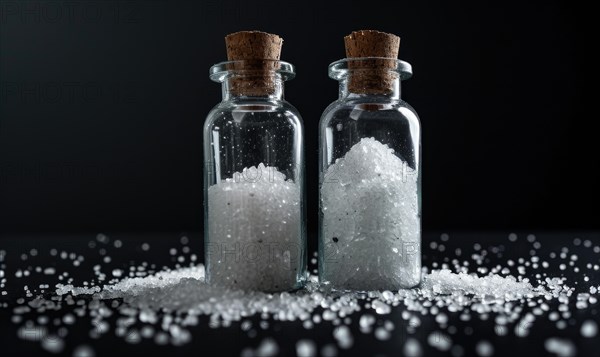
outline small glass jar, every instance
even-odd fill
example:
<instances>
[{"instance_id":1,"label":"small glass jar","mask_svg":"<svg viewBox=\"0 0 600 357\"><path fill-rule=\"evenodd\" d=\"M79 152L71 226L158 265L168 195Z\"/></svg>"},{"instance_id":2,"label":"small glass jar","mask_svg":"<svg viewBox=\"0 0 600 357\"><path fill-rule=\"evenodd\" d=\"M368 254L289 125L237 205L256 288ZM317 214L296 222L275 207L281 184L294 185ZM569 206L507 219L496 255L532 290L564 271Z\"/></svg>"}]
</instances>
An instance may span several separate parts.
<instances>
[{"instance_id":1,"label":"small glass jar","mask_svg":"<svg viewBox=\"0 0 600 357\"><path fill-rule=\"evenodd\" d=\"M283 82L295 76L293 65L282 61L261 60L262 65L245 61L231 61L214 65L210 71L210 79L222 83L223 100L209 113L204 126L204 162L205 250L206 276L209 283L237 289L273 292L291 290L301 287L306 277L306 261L303 126L299 112L283 98Z\"/></svg>"},{"instance_id":2,"label":"small glass jar","mask_svg":"<svg viewBox=\"0 0 600 357\"><path fill-rule=\"evenodd\" d=\"M411 65L395 58L345 58L329 65L329 76L339 81L339 98L324 111L320 123L320 175L319 270L320 280L336 290L375 290L409 288L419 284L421 275L420 124L416 112L400 98L400 81L412 75ZM389 65L384 69L382 60Z\"/></svg>"}]
</instances>

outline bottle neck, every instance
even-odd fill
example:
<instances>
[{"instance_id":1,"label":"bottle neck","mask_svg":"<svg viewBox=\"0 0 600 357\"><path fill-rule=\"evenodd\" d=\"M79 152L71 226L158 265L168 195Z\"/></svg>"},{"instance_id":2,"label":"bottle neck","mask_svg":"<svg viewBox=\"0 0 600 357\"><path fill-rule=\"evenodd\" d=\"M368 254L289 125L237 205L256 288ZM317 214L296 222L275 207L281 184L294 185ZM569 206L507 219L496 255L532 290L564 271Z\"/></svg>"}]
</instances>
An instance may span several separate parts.
<instances>
[{"instance_id":1,"label":"bottle neck","mask_svg":"<svg viewBox=\"0 0 600 357\"><path fill-rule=\"evenodd\" d=\"M391 75L388 73L362 71L349 71L347 75L339 81L339 98L342 99L363 96L371 96L380 97L383 99L397 100L401 98L401 92L400 77L397 75Z\"/></svg>"},{"instance_id":2,"label":"bottle neck","mask_svg":"<svg viewBox=\"0 0 600 357\"><path fill-rule=\"evenodd\" d=\"M284 81L279 73L266 73L262 74L234 74L227 78L222 83L222 95L223 101L228 101L242 99L280 100L284 99Z\"/></svg>"}]
</instances>

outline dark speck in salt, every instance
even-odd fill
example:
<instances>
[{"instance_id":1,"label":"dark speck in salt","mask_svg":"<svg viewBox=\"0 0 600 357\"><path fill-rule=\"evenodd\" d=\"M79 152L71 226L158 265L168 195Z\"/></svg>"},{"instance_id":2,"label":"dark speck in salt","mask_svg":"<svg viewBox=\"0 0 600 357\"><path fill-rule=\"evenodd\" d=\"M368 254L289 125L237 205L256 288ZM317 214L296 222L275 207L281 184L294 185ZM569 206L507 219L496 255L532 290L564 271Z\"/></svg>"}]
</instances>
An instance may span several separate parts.
<instances>
[{"instance_id":1,"label":"dark speck in salt","mask_svg":"<svg viewBox=\"0 0 600 357\"><path fill-rule=\"evenodd\" d=\"M336 243L337 243L339 239L337 237L333 237L332 240Z\"/></svg>"},{"instance_id":2,"label":"dark speck in salt","mask_svg":"<svg viewBox=\"0 0 600 357\"><path fill-rule=\"evenodd\" d=\"M248 194L252 197L254 197L255 194L253 193Z\"/></svg>"}]
</instances>

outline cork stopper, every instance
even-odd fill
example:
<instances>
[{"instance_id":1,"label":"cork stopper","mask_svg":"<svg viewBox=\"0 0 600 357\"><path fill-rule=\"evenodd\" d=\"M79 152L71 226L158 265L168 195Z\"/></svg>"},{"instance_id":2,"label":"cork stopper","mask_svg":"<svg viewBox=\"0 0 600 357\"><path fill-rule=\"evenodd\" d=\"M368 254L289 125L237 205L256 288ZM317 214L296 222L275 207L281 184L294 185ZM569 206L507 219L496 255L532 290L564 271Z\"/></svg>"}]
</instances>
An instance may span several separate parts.
<instances>
[{"instance_id":1,"label":"cork stopper","mask_svg":"<svg viewBox=\"0 0 600 357\"><path fill-rule=\"evenodd\" d=\"M278 69L281 50L283 39L276 35L258 31L242 31L227 35L225 38L228 61L244 61L233 65L231 69L239 71L230 82L230 91L234 94L238 95L259 96L271 94L275 92L275 83L271 71Z\"/></svg>"},{"instance_id":2,"label":"cork stopper","mask_svg":"<svg viewBox=\"0 0 600 357\"><path fill-rule=\"evenodd\" d=\"M355 60L348 62L348 67L355 70L349 78L348 89L352 92L366 94L381 94L390 93L393 89L394 81L399 75L393 71L396 68L400 42L400 37L390 34L373 30L361 30L353 32L344 38L347 58L382 57L382 59L375 59Z\"/></svg>"}]
</instances>

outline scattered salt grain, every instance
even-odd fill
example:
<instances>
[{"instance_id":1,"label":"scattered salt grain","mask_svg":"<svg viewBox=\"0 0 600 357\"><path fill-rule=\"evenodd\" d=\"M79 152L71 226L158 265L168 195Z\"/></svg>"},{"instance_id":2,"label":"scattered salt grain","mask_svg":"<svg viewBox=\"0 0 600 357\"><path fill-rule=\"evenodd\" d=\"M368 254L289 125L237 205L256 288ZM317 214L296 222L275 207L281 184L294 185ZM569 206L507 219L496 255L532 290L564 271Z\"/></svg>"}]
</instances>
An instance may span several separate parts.
<instances>
[{"instance_id":1,"label":"scattered salt grain","mask_svg":"<svg viewBox=\"0 0 600 357\"><path fill-rule=\"evenodd\" d=\"M410 357L419 357L423 356L423 351L419 341L414 338L410 337L406 341L403 348L403 352L405 356Z\"/></svg>"},{"instance_id":2,"label":"scattered salt grain","mask_svg":"<svg viewBox=\"0 0 600 357\"><path fill-rule=\"evenodd\" d=\"M379 314L389 314L391 311L391 307L385 303L379 300L375 300L372 302L372 306L376 313Z\"/></svg>"},{"instance_id":3,"label":"scattered salt grain","mask_svg":"<svg viewBox=\"0 0 600 357\"><path fill-rule=\"evenodd\" d=\"M317 355L317 350L315 342L311 340L299 340L296 344L296 353L298 357L313 357Z\"/></svg>"},{"instance_id":4,"label":"scattered salt grain","mask_svg":"<svg viewBox=\"0 0 600 357\"><path fill-rule=\"evenodd\" d=\"M386 340L390 339L391 335L390 331L389 331L383 327L377 327L379 328L375 329L374 335L376 339L381 340Z\"/></svg>"},{"instance_id":5,"label":"scattered salt grain","mask_svg":"<svg viewBox=\"0 0 600 357\"><path fill-rule=\"evenodd\" d=\"M580 332L583 337L590 338L594 338L597 334L598 330L598 326L596 322L592 320L585 320L582 325Z\"/></svg>"},{"instance_id":6,"label":"scattered salt grain","mask_svg":"<svg viewBox=\"0 0 600 357\"><path fill-rule=\"evenodd\" d=\"M427 339L429 345L441 351L449 351L452 346L452 341L450 337L442 332L438 331L435 331L430 334Z\"/></svg>"},{"instance_id":7,"label":"scattered salt grain","mask_svg":"<svg viewBox=\"0 0 600 357\"><path fill-rule=\"evenodd\" d=\"M259 345L256 350L255 353L257 357L270 357L278 355L279 349L278 345L274 339L270 338L265 338Z\"/></svg>"},{"instance_id":8,"label":"scattered salt grain","mask_svg":"<svg viewBox=\"0 0 600 357\"><path fill-rule=\"evenodd\" d=\"M553 337L546 340L544 344L545 349L550 353L552 353L560 357L571 357L576 355L576 348L572 341L563 338Z\"/></svg>"},{"instance_id":9,"label":"scattered salt grain","mask_svg":"<svg viewBox=\"0 0 600 357\"><path fill-rule=\"evenodd\" d=\"M57 354L62 352L64 348L65 343L64 343L63 339L58 336L54 335L49 335L42 338L41 343L42 348L51 353Z\"/></svg>"},{"instance_id":10,"label":"scattered salt grain","mask_svg":"<svg viewBox=\"0 0 600 357\"><path fill-rule=\"evenodd\" d=\"M476 348L476 352L478 356L485 357L489 357L493 355L494 353L494 349L492 344L488 341L484 341L477 342Z\"/></svg>"},{"instance_id":11,"label":"scattered salt grain","mask_svg":"<svg viewBox=\"0 0 600 357\"><path fill-rule=\"evenodd\" d=\"M362 333L370 333L372 329L372 327L375 322L376 321L374 316L370 314L365 314L360 317L359 322L359 327Z\"/></svg>"},{"instance_id":12,"label":"scattered salt grain","mask_svg":"<svg viewBox=\"0 0 600 357\"><path fill-rule=\"evenodd\" d=\"M17 301L10 320L18 325L17 336L21 339L40 342L47 351L63 351L68 330L74 322L93 317L90 337L96 339L113 330L116 336L134 344L146 339L158 345L181 345L189 342L193 336L187 326L197 326L205 315L211 328L225 328L240 320L239 328L251 338L275 325L268 320L289 321L300 320L304 328L309 329L319 323L333 326L333 336L340 350L349 350L355 343L349 326L353 321L352 314L362 311L357 321L361 333L374 333L374 338L384 341L391 338L396 328L410 334L417 332L425 319L427 325L433 320L440 330L429 335L426 340L433 348L461 357L465 352L464 348L453 343L451 337L463 330L465 335L476 335L469 325L463 329L449 326L449 316L456 315L460 321L492 319L496 335L505 336L513 331L516 337L526 337L534 323L545 321L544 315L560 330L574 324L574 308L588 309L597 302L597 283L576 289L566 284L567 278L538 274L527 277L523 274L509 275L518 267L532 267L539 262L544 266L544 258L537 254L515 259L510 271L503 271L506 266L481 266L492 255L503 251L479 245L471 260L446 259L434 264L437 268L424 270L422 283L418 289L402 289L393 291L347 292L331 292L326 285L322 287L315 276L309 276L307 288L291 293L248 292L206 284L204 265L193 263L186 267L178 265L172 270L164 269L157 272L147 264L112 270L112 277L106 284L102 278L104 268L99 264L92 269L98 279L76 284L66 271L57 275L65 280L47 295L49 284L30 284L24 287L25 296ZM545 342L547 351L560 355L574 355L575 345L568 340L553 337ZM247 347L242 354L257 355L261 347L267 356L274 346L279 351L276 340L262 340L257 349ZM420 343L410 336L403 347L404 355L419 356L423 354ZM593 338L597 336L597 323L588 319L580 327L582 337ZM312 340L299 340L295 351L305 351L307 355L317 355L317 346ZM402 305L401 319L407 323L396 326L390 321L380 320L395 310L396 305ZM574 253L564 248L559 262L550 260L554 266L567 262L581 264L582 255L573 260ZM474 348L479 356L488 356L494 353L493 345L481 340ZM33 261L31 267L18 269L20 277L24 279L31 273L46 271L44 267L36 267ZM322 355L337 356L336 345L326 344L318 352ZM50 319L41 312L55 310L60 311L71 305L75 310L64 311L58 318ZM65 259L84 261L84 257L64 251ZM41 314L30 321L25 315L37 311ZM253 324L249 317L257 315L262 320ZM115 325L107 322L114 317ZM185 250L177 248L177 255ZM183 256L175 256L175 262Z\"/></svg>"},{"instance_id":13,"label":"scattered salt grain","mask_svg":"<svg viewBox=\"0 0 600 357\"><path fill-rule=\"evenodd\" d=\"M334 337L338 343L339 347L343 349L347 349L351 348L354 342L353 339L352 335L349 328L346 326L340 326L336 328L335 327L333 334Z\"/></svg>"}]
</instances>

